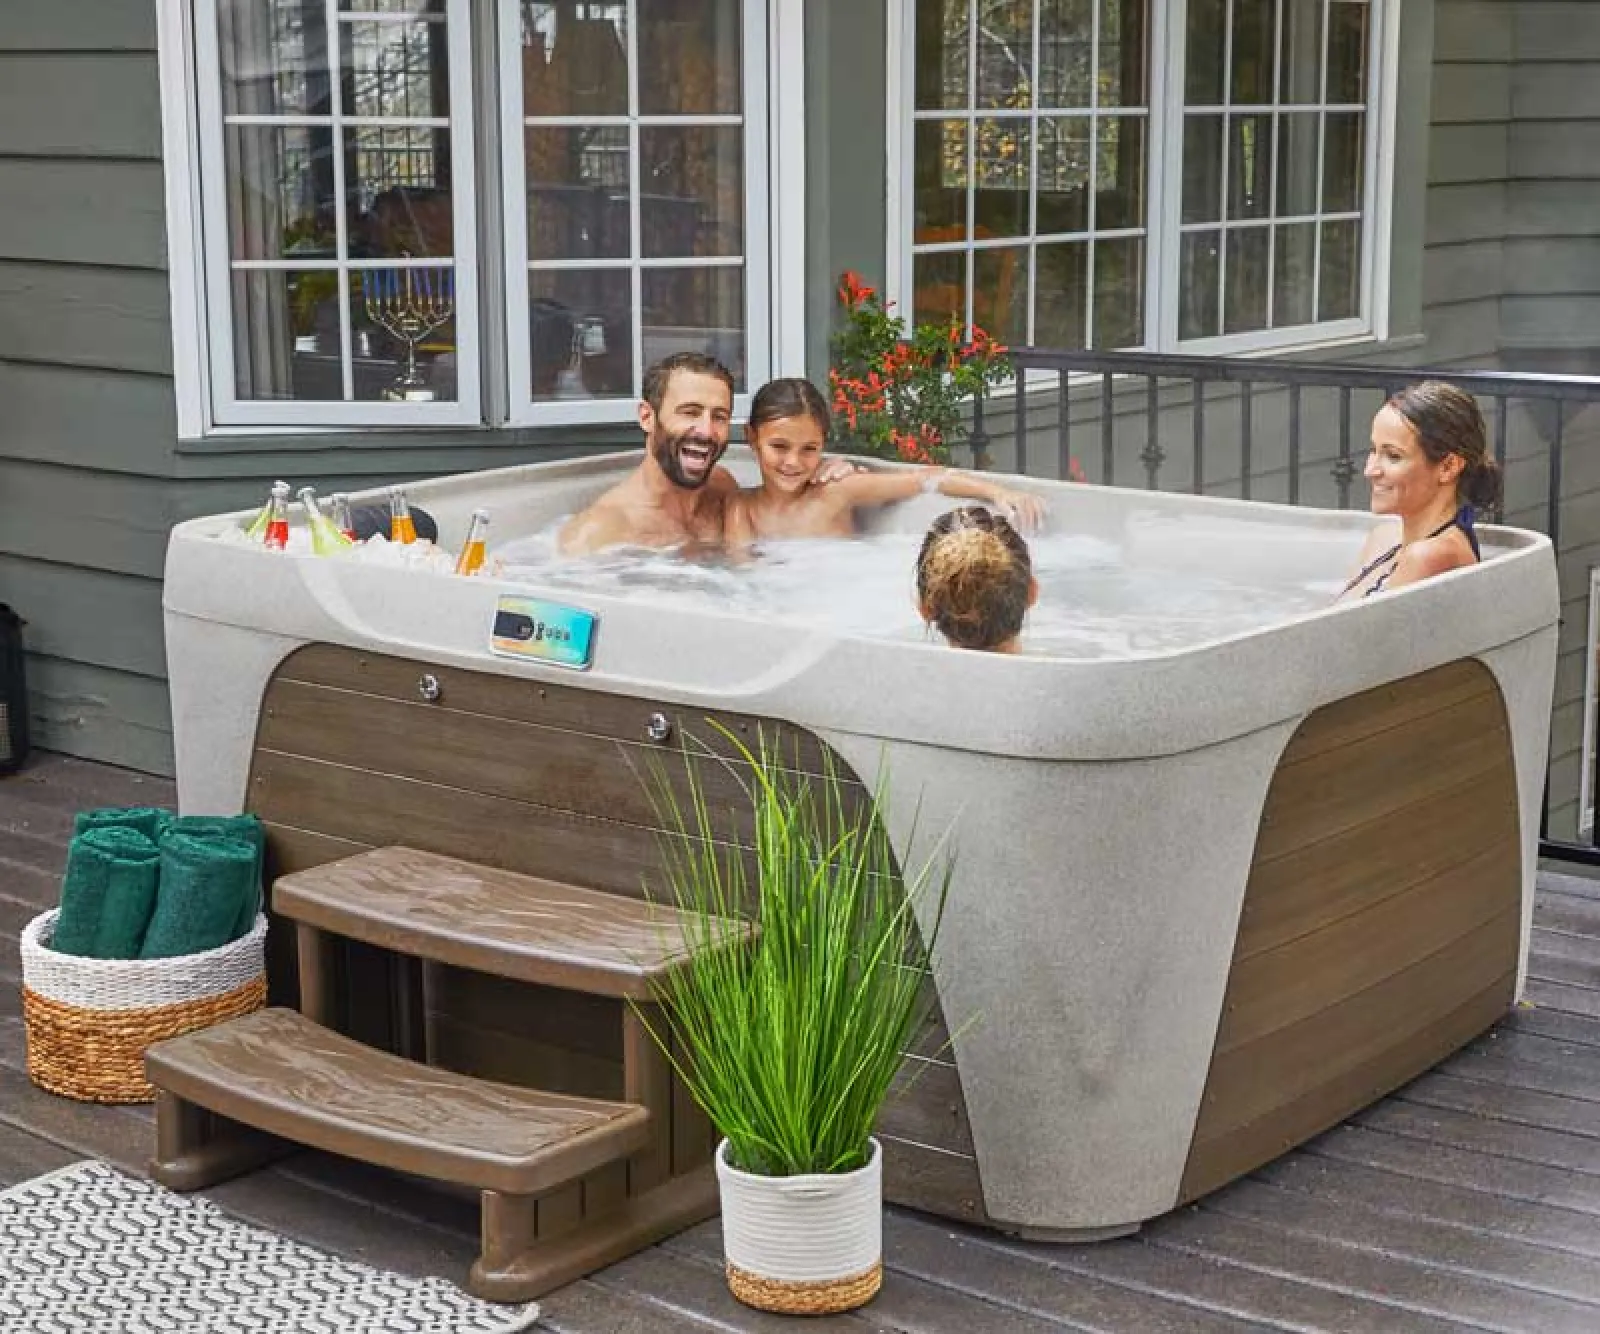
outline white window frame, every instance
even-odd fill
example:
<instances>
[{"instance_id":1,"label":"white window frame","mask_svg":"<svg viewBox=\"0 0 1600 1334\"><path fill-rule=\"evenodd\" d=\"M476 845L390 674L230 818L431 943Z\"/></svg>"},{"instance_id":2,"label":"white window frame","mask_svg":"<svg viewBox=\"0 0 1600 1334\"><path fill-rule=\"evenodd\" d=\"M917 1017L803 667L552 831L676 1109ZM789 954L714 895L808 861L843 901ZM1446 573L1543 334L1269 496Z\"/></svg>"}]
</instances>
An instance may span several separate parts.
<instances>
[{"instance_id":1,"label":"white window frame","mask_svg":"<svg viewBox=\"0 0 1600 1334\"><path fill-rule=\"evenodd\" d=\"M477 57L482 36L466 26L485 8L476 0L446 0L450 33L451 122L456 134L454 211L457 327L472 334L457 364L458 401L449 403L364 403L238 400L235 392L225 199L211 200L212 161L221 166L221 82L214 78L210 96L202 99L207 42L215 70L215 0L156 0L170 300L178 439L187 441L238 436L311 435L464 426L489 428L635 422L635 399L541 403L516 413L515 374L531 381L525 296L518 322L509 293L504 303L481 290L517 272L511 237L497 253L479 252L479 239L520 230L506 225L517 213L479 219L474 202L486 183L476 169L475 128L482 121L500 126L513 99L487 86ZM804 68L794 55L804 44L804 0L741 0L746 173L745 255L747 392L736 397L735 415L747 413L752 390L772 375L806 373L806 217ZM493 63L503 84L507 59L503 36ZM496 0L501 30L515 7ZM495 208L512 198L510 180L503 180ZM222 237L217 256L207 252L207 235ZM525 231L515 244L525 252Z\"/></svg>"},{"instance_id":2,"label":"white window frame","mask_svg":"<svg viewBox=\"0 0 1600 1334\"><path fill-rule=\"evenodd\" d=\"M615 117L540 117L540 123L554 127L603 124L627 131L629 150L630 229L635 243L640 237L640 127L736 125L742 129L745 243L742 258L732 265L722 258L541 260L542 270L620 271L630 274L633 313L631 354L636 392L643 372L642 274L651 268L739 267L744 271L746 389L734 399L735 416L747 415L751 395L770 375L773 347L768 191L772 151L768 126L766 65L769 50L766 3L741 4L742 89L743 107L741 114L638 115L639 0L625 0L629 71L629 114ZM528 235L525 224L527 191L520 56L520 8L514 4L499 5L501 151L506 264L504 287L509 398L508 425L523 426L609 422L635 416L638 394L595 400L532 400Z\"/></svg>"},{"instance_id":3,"label":"white window frame","mask_svg":"<svg viewBox=\"0 0 1600 1334\"><path fill-rule=\"evenodd\" d=\"M1145 341L1139 351L1185 355L1244 356L1387 338L1400 0L1369 0L1367 133L1363 166L1361 316L1319 323L1186 340L1179 340L1180 245L1183 121L1182 81L1188 0L1153 0L1150 9L1150 96L1147 126ZM915 0L890 0L886 77L888 160L887 296L909 312L913 293L915 78ZM1033 245L1032 236L1012 241ZM1275 189L1277 165L1275 153L1272 168ZM1328 1L1324 0L1324 41Z\"/></svg>"}]
</instances>

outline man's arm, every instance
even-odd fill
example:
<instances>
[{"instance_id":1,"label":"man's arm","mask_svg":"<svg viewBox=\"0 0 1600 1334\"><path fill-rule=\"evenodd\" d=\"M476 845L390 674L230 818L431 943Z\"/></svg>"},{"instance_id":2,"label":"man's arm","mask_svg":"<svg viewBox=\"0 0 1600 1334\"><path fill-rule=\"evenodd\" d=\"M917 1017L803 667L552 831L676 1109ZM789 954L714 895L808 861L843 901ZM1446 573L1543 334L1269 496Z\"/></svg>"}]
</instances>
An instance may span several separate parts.
<instances>
[{"instance_id":1,"label":"man's arm","mask_svg":"<svg viewBox=\"0 0 1600 1334\"><path fill-rule=\"evenodd\" d=\"M558 548L562 555L585 555L624 542L626 535L621 513L611 506L598 502L570 519L558 535Z\"/></svg>"}]
</instances>

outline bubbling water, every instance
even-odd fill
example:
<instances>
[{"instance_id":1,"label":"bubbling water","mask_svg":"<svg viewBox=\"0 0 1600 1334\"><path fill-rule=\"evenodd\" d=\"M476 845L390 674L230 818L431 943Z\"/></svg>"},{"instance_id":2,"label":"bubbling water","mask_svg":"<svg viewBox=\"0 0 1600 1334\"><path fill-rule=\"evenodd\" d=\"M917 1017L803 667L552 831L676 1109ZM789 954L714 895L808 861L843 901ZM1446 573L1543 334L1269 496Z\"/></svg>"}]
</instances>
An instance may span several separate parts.
<instances>
[{"instance_id":1,"label":"bubbling water","mask_svg":"<svg viewBox=\"0 0 1600 1334\"><path fill-rule=\"evenodd\" d=\"M850 634L921 641L931 636L914 607L914 570L921 534L890 533L852 539L822 538L763 542L747 557L716 549L678 553L622 547L581 558L560 557L554 542L559 523L533 536L505 544L496 549L502 579L563 591L647 596L652 603L708 608ZM1120 544L1081 534L1042 534L1028 538L1041 595L1025 622L1021 647L1025 653L1076 659L1127 657L1174 650L1251 631L1327 607L1339 585L1322 578L1300 582L1239 579L1204 573L1182 563L1145 566L1131 561Z\"/></svg>"}]
</instances>

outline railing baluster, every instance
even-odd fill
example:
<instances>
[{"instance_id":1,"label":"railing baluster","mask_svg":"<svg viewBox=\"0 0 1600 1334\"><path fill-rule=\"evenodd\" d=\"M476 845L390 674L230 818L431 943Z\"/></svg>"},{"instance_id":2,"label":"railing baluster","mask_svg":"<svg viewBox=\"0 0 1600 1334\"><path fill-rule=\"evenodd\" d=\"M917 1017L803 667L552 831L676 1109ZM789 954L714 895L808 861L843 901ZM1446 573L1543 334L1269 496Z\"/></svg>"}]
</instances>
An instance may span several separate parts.
<instances>
[{"instance_id":1,"label":"railing baluster","mask_svg":"<svg viewBox=\"0 0 1600 1334\"><path fill-rule=\"evenodd\" d=\"M1159 472L1166 456L1160 442L1159 399L1159 381L1155 375L1146 376L1146 445L1140 456L1147 473L1147 489L1158 490Z\"/></svg>"},{"instance_id":2,"label":"railing baluster","mask_svg":"<svg viewBox=\"0 0 1600 1334\"><path fill-rule=\"evenodd\" d=\"M1250 381L1246 380L1241 383L1241 497L1247 500L1251 498L1251 483L1253 431L1253 387Z\"/></svg>"},{"instance_id":3,"label":"railing baluster","mask_svg":"<svg viewBox=\"0 0 1600 1334\"><path fill-rule=\"evenodd\" d=\"M1070 415L1070 394L1069 373L1063 369L1059 374L1057 395L1058 399L1058 424L1059 476L1064 479L1070 478L1071 470L1070 434L1071 430Z\"/></svg>"},{"instance_id":4,"label":"railing baluster","mask_svg":"<svg viewBox=\"0 0 1600 1334\"><path fill-rule=\"evenodd\" d=\"M1026 447L1028 394L1026 390L1027 366L1020 358L1014 362L1016 369L1017 391L1014 396L1014 440L1015 472L1026 476Z\"/></svg>"},{"instance_id":5,"label":"railing baluster","mask_svg":"<svg viewBox=\"0 0 1600 1334\"><path fill-rule=\"evenodd\" d=\"M973 466L975 470L983 470L989 467L991 462L988 452L989 437L985 425L986 386L980 386L974 397L973 423L968 442L973 456Z\"/></svg>"},{"instance_id":6,"label":"railing baluster","mask_svg":"<svg viewBox=\"0 0 1600 1334\"><path fill-rule=\"evenodd\" d=\"M1205 381L1197 376L1191 380L1193 396L1192 402L1193 466L1192 493L1197 495L1203 493L1205 418Z\"/></svg>"},{"instance_id":7,"label":"railing baluster","mask_svg":"<svg viewBox=\"0 0 1600 1334\"><path fill-rule=\"evenodd\" d=\"M1298 504L1300 492L1299 480L1301 441L1301 387L1298 383L1290 384L1289 423L1289 455L1288 500L1290 504Z\"/></svg>"},{"instance_id":8,"label":"railing baluster","mask_svg":"<svg viewBox=\"0 0 1600 1334\"><path fill-rule=\"evenodd\" d=\"M1508 398L1502 395L1496 398L1495 458L1500 468L1504 470L1507 454L1509 430L1509 407Z\"/></svg>"},{"instance_id":9,"label":"railing baluster","mask_svg":"<svg viewBox=\"0 0 1600 1334\"><path fill-rule=\"evenodd\" d=\"M1339 456L1332 469L1338 488L1340 509L1348 509L1351 483L1356 471L1351 446L1351 390L1347 387L1342 387L1339 392L1339 415L1338 442Z\"/></svg>"},{"instance_id":10,"label":"railing baluster","mask_svg":"<svg viewBox=\"0 0 1600 1334\"><path fill-rule=\"evenodd\" d=\"M1113 375L1109 371L1102 374L1101 391L1102 482L1106 485L1114 485L1114 433L1115 425L1113 399Z\"/></svg>"}]
</instances>

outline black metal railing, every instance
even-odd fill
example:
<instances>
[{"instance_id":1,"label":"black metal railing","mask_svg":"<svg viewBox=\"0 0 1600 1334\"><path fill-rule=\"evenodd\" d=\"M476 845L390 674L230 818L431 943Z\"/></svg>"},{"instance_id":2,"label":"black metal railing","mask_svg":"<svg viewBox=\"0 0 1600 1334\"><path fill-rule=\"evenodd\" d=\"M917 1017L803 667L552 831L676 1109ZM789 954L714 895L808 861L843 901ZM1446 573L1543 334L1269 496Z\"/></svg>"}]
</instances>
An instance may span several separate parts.
<instances>
[{"instance_id":1,"label":"black metal railing","mask_svg":"<svg viewBox=\"0 0 1600 1334\"><path fill-rule=\"evenodd\" d=\"M1562 555L1595 545L1600 564L1600 517L1563 532L1567 465L1590 440L1571 440L1569 430L1584 406L1600 403L1600 379L1567 376L1018 347L1011 352L1022 392L975 406L970 443L979 467L990 461L993 447L1009 445L1007 465L1020 473L1042 470L1064 478L1075 470L1079 450L1095 462L1094 482L1256 497L1268 482L1274 499L1348 508L1365 449L1366 420L1355 415L1356 396L1378 395L1365 411L1402 386L1420 379L1447 380L1478 397L1508 489L1504 511L1512 522L1544 531L1556 546L1565 604L1588 594L1587 572L1574 555L1563 564ZM1541 856L1600 866L1600 818L1593 819L1588 843L1550 836L1551 786L1548 773L1541 831ZM1263 404L1270 402L1282 421L1265 452L1256 431ZM1306 402L1312 394L1333 396L1337 410L1317 416L1308 440ZM1211 425L1221 412L1231 419L1226 440ZM1600 792L1600 750L1595 753L1591 794ZM1600 422L1589 455L1600 462ZM1587 484L1600 501L1600 475ZM1175 478L1172 464L1181 457L1185 466ZM1561 801L1576 800L1578 793L1558 792ZM1008 430L997 419L1003 411L1010 416ZM1557 698L1557 709L1575 702Z\"/></svg>"}]
</instances>

